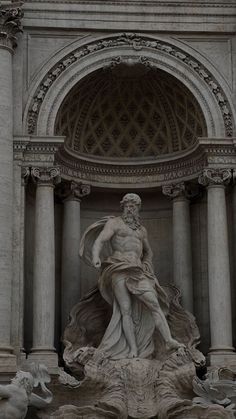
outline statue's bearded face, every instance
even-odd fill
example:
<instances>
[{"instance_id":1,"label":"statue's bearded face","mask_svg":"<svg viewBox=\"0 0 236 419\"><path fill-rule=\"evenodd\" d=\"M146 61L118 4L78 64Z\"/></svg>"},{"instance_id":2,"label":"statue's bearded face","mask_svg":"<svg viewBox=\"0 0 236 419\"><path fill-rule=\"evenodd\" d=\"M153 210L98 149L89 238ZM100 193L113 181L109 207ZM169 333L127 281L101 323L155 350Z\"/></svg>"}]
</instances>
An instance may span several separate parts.
<instances>
[{"instance_id":1,"label":"statue's bearded face","mask_svg":"<svg viewBox=\"0 0 236 419\"><path fill-rule=\"evenodd\" d=\"M122 217L126 224L128 224L131 228L135 229L140 227L139 207L138 205L131 201L127 201L129 202L124 203L123 209L123 213Z\"/></svg>"}]
</instances>

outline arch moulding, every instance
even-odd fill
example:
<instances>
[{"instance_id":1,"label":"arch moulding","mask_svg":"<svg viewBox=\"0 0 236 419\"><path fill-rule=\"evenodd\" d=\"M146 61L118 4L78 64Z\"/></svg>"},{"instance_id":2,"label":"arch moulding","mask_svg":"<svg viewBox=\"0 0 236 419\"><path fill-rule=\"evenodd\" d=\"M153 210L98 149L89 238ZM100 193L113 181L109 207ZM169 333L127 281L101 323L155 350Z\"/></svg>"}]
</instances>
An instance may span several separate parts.
<instances>
[{"instance_id":1,"label":"arch moulding","mask_svg":"<svg viewBox=\"0 0 236 419\"><path fill-rule=\"evenodd\" d=\"M235 115L226 83L210 64L189 47L176 40L129 33L110 35L96 38L88 36L71 44L55 55L39 73L34 81L24 115L24 125L25 133L31 136L47 137L54 136L55 124L58 111L65 97L77 83L90 74L104 67L113 67L122 63L133 65L137 63L153 69L160 69L175 77L190 91L197 101L203 113L206 124L208 138L220 138L221 148L225 140L229 149L235 148L230 144L233 140ZM98 161L89 158L85 159L73 155L73 152L65 147L58 153L57 162L62 166L62 176L69 179L76 178L95 185L110 187L150 187L172 182L196 178L207 163L207 157L201 140L189 149L175 155L158 156L146 161L138 159L132 163L118 161L114 162Z\"/></svg>"},{"instance_id":2,"label":"arch moulding","mask_svg":"<svg viewBox=\"0 0 236 419\"><path fill-rule=\"evenodd\" d=\"M114 65L119 59L130 64L138 62L146 66L161 69L174 76L188 88L200 105L205 118L209 137L229 137L234 135L235 117L228 90L225 82L216 72L214 68L206 67L206 63L196 55L195 51L180 42L173 39L167 39L128 33L97 38L87 37L83 40L77 41L56 54L40 72L32 87L24 116L24 132L31 135L53 135L56 116L62 101L75 84L91 73L105 66Z\"/></svg>"}]
</instances>

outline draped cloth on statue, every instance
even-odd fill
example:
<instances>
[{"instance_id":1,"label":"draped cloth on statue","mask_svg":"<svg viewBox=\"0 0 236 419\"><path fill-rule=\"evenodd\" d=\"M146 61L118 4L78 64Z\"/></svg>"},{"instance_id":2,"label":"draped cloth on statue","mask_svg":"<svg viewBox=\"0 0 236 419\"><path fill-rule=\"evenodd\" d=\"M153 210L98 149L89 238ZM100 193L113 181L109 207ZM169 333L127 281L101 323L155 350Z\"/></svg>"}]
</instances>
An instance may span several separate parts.
<instances>
[{"instance_id":1,"label":"draped cloth on statue","mask_svg":"<svg viewBox=\"0 0 236 419\"><path fill-rule=\"evenodd\" d=\"M98 349L104 353L107 357L114 359L120 359L129 357L130 348L124 334L122 326L122 317L119 305L114 294L112 276L120 273L123 279L125 276L125 283L131 297L132 305L132 317L139 358L147 358L151 356L154 350L153 336L155 328L154 322L150 311L140 299L145 300L145 293L148 292L154 293L164 313L168 313L168 298L165 292L159 284L148 263L146 262L141 266L133 265L126 259L124 254L121 258L113 258L111 244L107 241L102 248L101 255L102 267L98 283L99 290L102 296L109 304L113 306L113 311L111 319ZM92 247L96 239L102 230L105 224L111 217L104 217L103 219L90 226L85 232L81 240L80 254L91 266L92 262Z\"/></svg>"}]
</instances>

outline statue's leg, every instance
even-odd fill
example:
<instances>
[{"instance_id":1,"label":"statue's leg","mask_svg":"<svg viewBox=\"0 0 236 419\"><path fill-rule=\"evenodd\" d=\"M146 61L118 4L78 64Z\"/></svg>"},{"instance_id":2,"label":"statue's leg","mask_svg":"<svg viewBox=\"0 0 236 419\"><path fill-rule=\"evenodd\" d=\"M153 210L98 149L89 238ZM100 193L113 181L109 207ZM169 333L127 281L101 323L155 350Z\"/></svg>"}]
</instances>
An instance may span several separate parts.
<instances>
[{"instance_id":1,"label":"statue's leg","mask_svg":"<svg viewBox=\"0 0 236 419\"><path fill-rule=\"evenodd\" d=\"M134 326L132 318L132 305L130 295L127 289L126 284L126 278L116 274L112 276L113 291L117 301L118 302L122 317L122 323L124 334L128 343L130 347L130 353L129 357L137 357L138 353L137 354L136 338L135 340Z\"/></svg>"},{"instance_id":2,"label":"statue's leg","mask_svg":"<svg viewBox=\"0 0 236 419\"><path fill-rule=\"evenodd\" d=\"M158 298L157 297L155 293L150 291L147 291L140 295L139 294L139 298L146 306L151 312L155 323L155 327L158 329L161 334L167 345L170 349L177 349L181 347L184 347L184 345L179 343L179 342L172 338L168 323L164 314L159 304Z\"/></svg>"}]
</instances>

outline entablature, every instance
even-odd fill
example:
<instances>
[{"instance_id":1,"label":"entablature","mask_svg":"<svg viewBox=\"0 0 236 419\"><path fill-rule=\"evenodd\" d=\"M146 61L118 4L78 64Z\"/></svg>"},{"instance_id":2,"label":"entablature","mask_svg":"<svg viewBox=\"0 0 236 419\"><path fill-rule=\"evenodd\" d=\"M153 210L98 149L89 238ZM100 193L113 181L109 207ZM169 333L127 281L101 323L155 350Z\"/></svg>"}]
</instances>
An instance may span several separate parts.
<instances>
[{"instance_id":1,"label":"entablature","mask_svg":"<svg viewBox=\"0 0 236 419\"><path fill-rule=\"evenodd\" d=\"M82 181L93 186L111 188L141 188L160 187L169 183L194 180L198 178L204 168L220 168L236 169L236 138L199 138L194 145L190 149L167 156L160 156L147 159L139 158L131 161L122 159L115 159L107 160L100 158L86 157L77 155L76 157L63 145L64 137L25 137L23 138L15 137L14 144L14 158L21 161L23 166L25 165L29 166L34 165L44 166L50 163L60 166L61 176L64 180Z\"/></svg>"},{"instance_id":2,"label":"entablature","mask_svg":"<svg viewBox=\"0 0 236 419\"><path fill-rule=\"evenodd\" d=\"M30 27L72 29L76 30L80 29L107 30L130 30L167 32L222 32L234 32L236 27L235 22L236 12L235 1L231 0L227 1L181 1L177 0L173 1L145 1L133 0L106 1L92 0L88 1L76 0L44 0L32 1L25 2L24 7L25 16L24 23L24 27Z\"/></svg>"}]
</instances>

